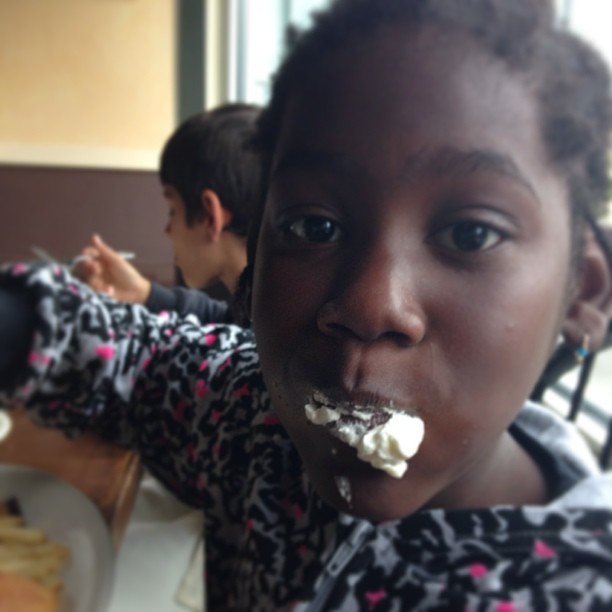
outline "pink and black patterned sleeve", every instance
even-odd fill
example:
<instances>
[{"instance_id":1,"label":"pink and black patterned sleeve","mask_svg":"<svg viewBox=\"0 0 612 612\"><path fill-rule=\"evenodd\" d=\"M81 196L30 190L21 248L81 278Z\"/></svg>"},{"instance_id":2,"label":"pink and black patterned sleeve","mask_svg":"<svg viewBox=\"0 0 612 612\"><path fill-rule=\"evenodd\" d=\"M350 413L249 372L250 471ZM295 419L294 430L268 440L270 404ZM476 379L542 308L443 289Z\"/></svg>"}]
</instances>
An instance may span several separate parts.
<instances>
[{"instance_id":1,"label":"pink and black patterned sleeve","mask_svg":"<svg viewBox=\"0 0 612 612\"><path fill-rule=\"evenodd\" d=\"M11 387L0 390L0 402L25 404L36 422L61 429L70 437L88 429L120 444L130 446L140 451L147 465L183 498L197 505L197 485L204 467L200 458L211 454L212 440L204 432L213 430L220 414L230 409L236 397L236 381L245 361L252 363L254 347L252 333L236 326L220 325L202 326L195 317L181 318L172 313L152 314L141 306L122 304L94 292L73 278L62 267L34 267L19 264L1 269L0 276L3 285L20 290L24 288L35 303L36 323L26 368ZM248 431L251 414L243 410L234 427L236 435Z\"/></svg>"}]
</instances>

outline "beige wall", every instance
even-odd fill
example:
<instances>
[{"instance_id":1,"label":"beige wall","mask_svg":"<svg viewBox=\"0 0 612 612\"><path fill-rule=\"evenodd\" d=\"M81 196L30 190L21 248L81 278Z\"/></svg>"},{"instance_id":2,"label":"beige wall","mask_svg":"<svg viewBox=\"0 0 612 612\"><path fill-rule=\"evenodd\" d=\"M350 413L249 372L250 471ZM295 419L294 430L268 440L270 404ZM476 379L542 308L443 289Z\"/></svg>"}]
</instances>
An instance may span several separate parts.
<instances>
[{"instance_id":1,"label":"beige wall","mask_svg":"<svg viewBox=\"0 0 612 612\"><path fill-rule=\"evenodd\" d=\"M1 0L0 5L0 163L47 163L55 165L90 165L96 167L125 167L155 169L160 148L175 126L175 49L176 13L174 0Z\"/></svg>"},{"instance_id":2,"label":"beige wall","mask_svg":"<svg viewBox=\"0 0 612 612\"><path fill-rule=\"evenodd\" d=\"M206 4L206 21L205 37L206 75L205 90L206 94L205 107L212 108L230 100L229 91L229 57L230 53L228 37L226 35L229 29L230 15L229 9L230 3L226 0L208 0Z\"/></svg>"}]
</instances>

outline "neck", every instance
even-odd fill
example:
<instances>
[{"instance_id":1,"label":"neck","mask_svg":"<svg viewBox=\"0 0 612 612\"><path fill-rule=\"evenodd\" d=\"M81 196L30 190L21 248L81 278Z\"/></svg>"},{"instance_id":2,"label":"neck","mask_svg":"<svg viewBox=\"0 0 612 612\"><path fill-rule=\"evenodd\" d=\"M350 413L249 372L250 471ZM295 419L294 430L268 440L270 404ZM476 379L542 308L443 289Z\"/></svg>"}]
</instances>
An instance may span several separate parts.
<instances>
[{"instance_id":1,"label":"neck","mask_svg":"<svg viewBox=\"0 0 612 612\"><path fill-rule=\"evenodd\" d=\"M483 458L433 502L432 507L439 507L456 509L461 508L490 507L498 505L543 505L550 500L547 483L543 473L535 461L527 452L509 433L505 432L490 455Z\"/></svg>"},{"instance_id":2,"label":"neck","mask_svg":"<svg viewBox=\"0 0 612 612\"><path fill-rule=\"evenodd\" d=\"M223 267L219 279L233 296L237 288L239 278L247 263L246 252L246 245L244 239L226 231L223 263Z\"/></svg>"}]
</instances>

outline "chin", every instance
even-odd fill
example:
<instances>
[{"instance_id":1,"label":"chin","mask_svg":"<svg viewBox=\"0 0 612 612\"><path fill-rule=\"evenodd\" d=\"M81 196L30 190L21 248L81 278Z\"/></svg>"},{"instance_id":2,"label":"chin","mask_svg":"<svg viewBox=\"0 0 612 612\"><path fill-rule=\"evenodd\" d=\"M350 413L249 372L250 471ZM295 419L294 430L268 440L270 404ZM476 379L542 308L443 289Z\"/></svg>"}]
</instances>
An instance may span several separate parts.
<instances>
[{"instance_id":1,"label":"chin","mask_svg":"<svg viewBox=\"0 0 612 612\"><path fill-rule=\"evenodd\" d=\"M338 466L321 466L309 471L314 487L321 498L329 505L340 512L375 523L381 523L405 518L421 509L428 501L423 498L424 490L413 482L408 470L402 478L395 478L356 459L359 463L350 469L337 469Z\"/></svg>"},{"instance_id":2,"label":"chin","mask_svg":"<svg viewBox=\"0 0 612 612\"><path fill-rule=\"evenodd\" d=\"M367 487L351 485L351 498L345 499L336 492L335 499L325 500L339 511L370 522L376 524L398 520L408 517L422 508L423 504L410 496L406 496L398 492L396 483L391 483L391 487L381 486Z\"/></svg>"}]
</instances>

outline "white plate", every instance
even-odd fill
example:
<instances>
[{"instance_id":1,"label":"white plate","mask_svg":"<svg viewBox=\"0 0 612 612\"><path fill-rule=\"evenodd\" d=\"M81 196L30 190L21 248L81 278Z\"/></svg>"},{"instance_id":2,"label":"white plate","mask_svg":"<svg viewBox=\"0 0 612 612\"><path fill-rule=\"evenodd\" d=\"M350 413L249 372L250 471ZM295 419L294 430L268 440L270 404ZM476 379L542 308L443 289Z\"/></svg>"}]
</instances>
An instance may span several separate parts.
<instances>
[{"instance_id":1,"label":"white plate","mask_svg":"<svg viewBox=\"0 0 612 612\"><path fill-rule=\"evenodd\" d=\"M26 521L33 526L44 528L50 539L68 546L72 554L63 572L64 587L59 612L102 612L108 609L113 579L114 557L110 532L101 514L90 499L71 485L47 473L26 467L11 465L0 465L0 498L4 499L13 496L18 499Z\"/></svg>"}]
</instances>

